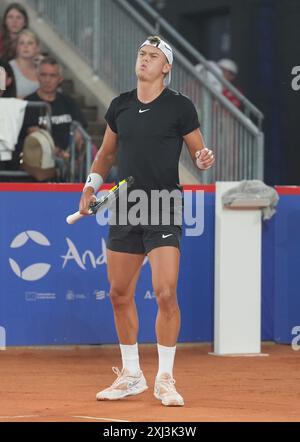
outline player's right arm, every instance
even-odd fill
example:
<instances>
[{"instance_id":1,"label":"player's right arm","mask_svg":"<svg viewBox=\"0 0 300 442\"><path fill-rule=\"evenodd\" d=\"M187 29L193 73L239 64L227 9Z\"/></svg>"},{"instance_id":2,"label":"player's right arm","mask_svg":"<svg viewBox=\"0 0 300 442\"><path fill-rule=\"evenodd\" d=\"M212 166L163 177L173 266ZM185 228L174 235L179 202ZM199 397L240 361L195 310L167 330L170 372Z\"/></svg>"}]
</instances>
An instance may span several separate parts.
<instances>
[{"instance_id":1,"label":"player's right arm","mask_svg":"<svg viewBox=\"0 0 300 442\"><path fill-rule=\"evenodd\" d=\"M91 167L91 171L84 187L80 201L79 210L81 214L88 214L88 209L90 204L95 198L94 193L96 193L104 180L108 174L111 168L115 161L117 151L118 141L118 135L114 132L112 130L109 125L107 125L102 144L99 150ZM89 186L89 179L91 184Z\"/></svg>"}]
</instances>

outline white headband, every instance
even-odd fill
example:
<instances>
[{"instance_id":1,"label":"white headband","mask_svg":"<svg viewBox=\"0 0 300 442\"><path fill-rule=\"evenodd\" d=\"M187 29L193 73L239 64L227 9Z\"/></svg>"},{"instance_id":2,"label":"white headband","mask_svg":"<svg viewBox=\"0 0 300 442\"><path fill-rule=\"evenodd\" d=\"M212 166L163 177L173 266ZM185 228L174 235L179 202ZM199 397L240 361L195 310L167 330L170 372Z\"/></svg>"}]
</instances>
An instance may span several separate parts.
<instances>
[{"instance_id":1,"label":"white headband","mask_svg":"<svg viewBox=\"0 0 300 442\"><path fill-rule=\"evenodd\" d=\"M173 63L173 53L172 49L165 41L160 39L160 41L156 43L151 42L147 39L140 47L141 48L146 45L149 45L155 47L159 49L163 52L167 59L168 63L172 65ZM171 71L169 71L164 80L165 85L167 86L170 84L171 78Z\"/></svg>"}]
</instances>

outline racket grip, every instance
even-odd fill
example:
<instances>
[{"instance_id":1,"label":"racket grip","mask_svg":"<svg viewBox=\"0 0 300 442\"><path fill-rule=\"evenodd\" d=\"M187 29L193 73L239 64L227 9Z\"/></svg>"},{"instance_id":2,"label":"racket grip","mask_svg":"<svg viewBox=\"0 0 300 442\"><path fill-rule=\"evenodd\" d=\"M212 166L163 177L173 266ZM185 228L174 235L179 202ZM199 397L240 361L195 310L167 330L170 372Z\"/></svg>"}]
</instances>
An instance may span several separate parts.
<instances>
[{"instance_id":1,"label":"racket grip","mask_svg":"<svg viewBox=\"0 0 300 442\"><path fill-rule=\"evenodd\" d=\"M67 215L66 222L69 224L73 224L77 221L86 216L87 215L80 214L80 212L78 211L74 213L68 216Z\"/></svg>"}]
</instances>

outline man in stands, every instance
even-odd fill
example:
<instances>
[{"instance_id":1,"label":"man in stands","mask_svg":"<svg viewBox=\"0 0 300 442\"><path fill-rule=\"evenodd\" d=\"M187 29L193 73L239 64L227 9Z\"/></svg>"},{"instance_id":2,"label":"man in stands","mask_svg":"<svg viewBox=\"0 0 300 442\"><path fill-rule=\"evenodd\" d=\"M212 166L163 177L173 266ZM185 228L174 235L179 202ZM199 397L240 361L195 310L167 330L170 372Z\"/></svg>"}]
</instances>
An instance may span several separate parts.
<instances>
[{"instance_id":1,"label":"man in stands","mask_svg":"<svg viewBox=\"0 0 300 442\"><path fill-rule=\"evenodd\" d=\"M59 86L63 80L62 68L54 58L50 57L46 57L41 62L38 68L38 79L40 83L39 89L34 93L26 97L25 100L36 102L41 101L47 102L51 107L52 114L51 118L52 128L52 135L56 148L56 156L67 163L70 156L68 149L70 141L70 125L73 120L78 121L86 129L87 123L79 107L72 98L58 91ZM39 128L43 123L44 117L40 115L41 111L34 108L29 107L26 112L20 139L20 145L26 136ZM76 133L76 145L78 150L81 148L82 140L80 133Z\"/></svg>"}]
</instances>

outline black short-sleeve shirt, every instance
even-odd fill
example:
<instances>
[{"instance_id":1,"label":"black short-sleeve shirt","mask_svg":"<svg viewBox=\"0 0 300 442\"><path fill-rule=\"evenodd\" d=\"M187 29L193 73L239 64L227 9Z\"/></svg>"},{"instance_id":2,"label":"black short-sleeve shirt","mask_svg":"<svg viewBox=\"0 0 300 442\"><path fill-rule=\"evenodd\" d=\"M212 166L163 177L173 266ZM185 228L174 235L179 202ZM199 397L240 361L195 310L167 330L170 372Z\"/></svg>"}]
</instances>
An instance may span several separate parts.
<instances>
[{"instance_id":1,"label":"black short-sleeve shirt","mask_svg":"<svg viewBox=\"0 0 300 442\"><path fill-rule=\"evenodd\" d=\"M78 121L85 128L87 128L87 123L85 118L76 102L70 97L64 94L57 92L55 100L47 102L50 104L52 113L51 119L52 125L52 135L56 146L65 150L69 147L70 141L70 125L73 120ZM33 108L27 106L22 129L20 136L20 140L23 144L24 139L27 134L28 127L39 126L43 120L44 110ZM41 99L37 93L34 93L24 98L26 100L32 102L42 101L47 101Z\"/></svg>"},{"instance_id":2,"label":"black short-sleeve shirt","mask_svg":"<svg viewBox=\"0 0 300 442\"><path fill-rule=\"evenodd\" d=\"M137 90L130 91L115 98L111 103L105 118L112 131L118 135L118 176L120 180L132 175L136 181L134 187L148 191L154 189L160 190L165 189L172 190L178 188L179 179L178 167L183 141L183 136L191 132L200 126L196 110L193 104L189 98L176 91L166 88L155 100L146 104L139 101L137 97Z\"/></svg>"}]
</instances>

